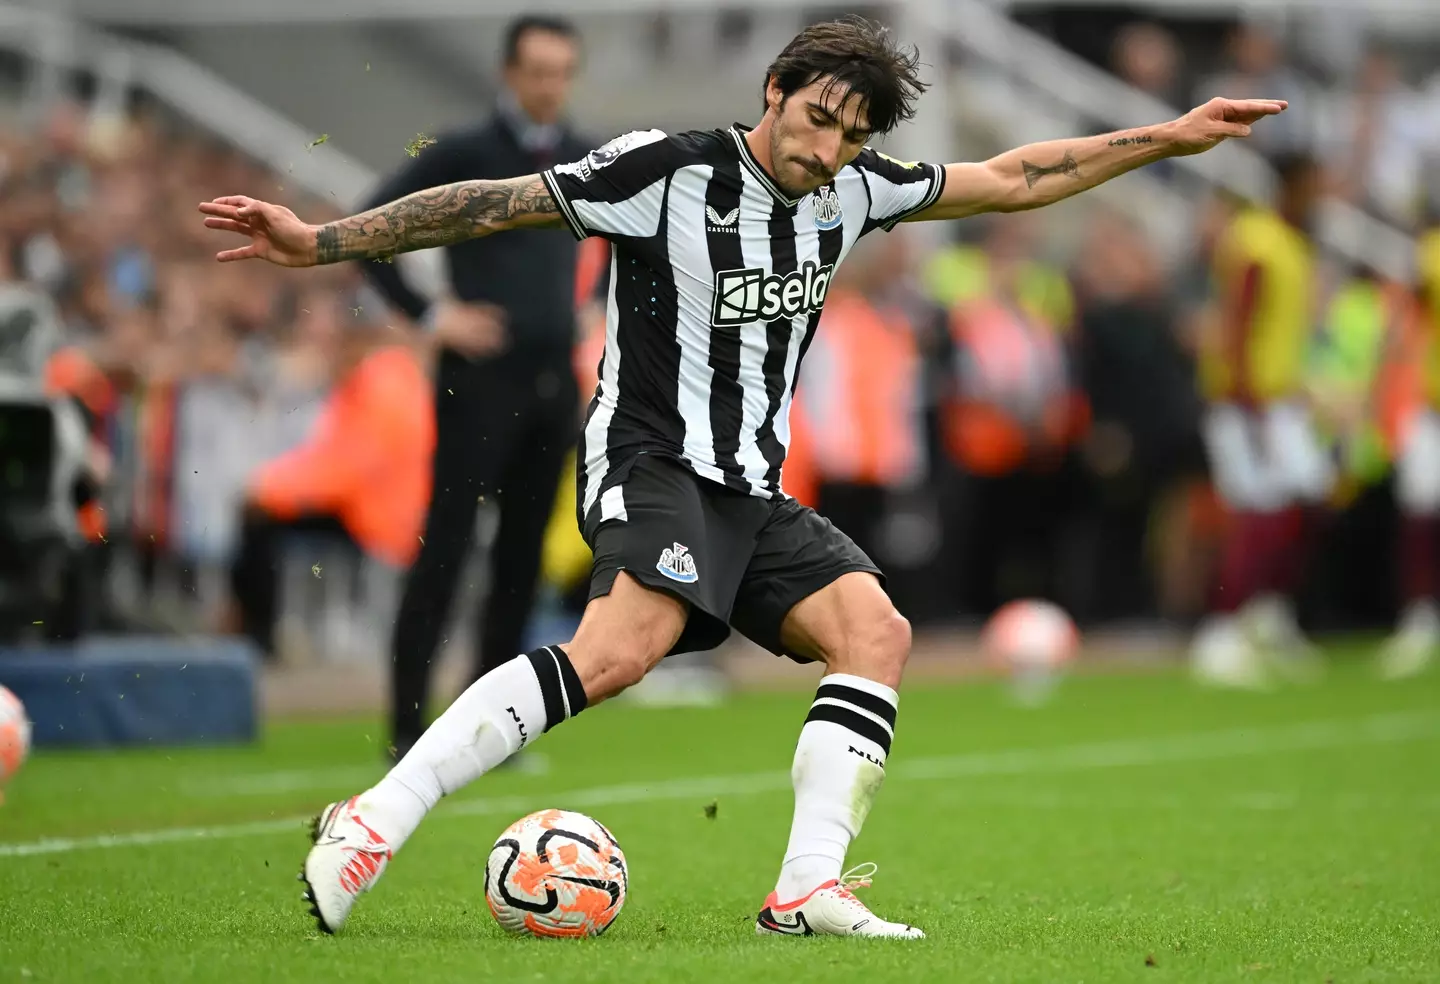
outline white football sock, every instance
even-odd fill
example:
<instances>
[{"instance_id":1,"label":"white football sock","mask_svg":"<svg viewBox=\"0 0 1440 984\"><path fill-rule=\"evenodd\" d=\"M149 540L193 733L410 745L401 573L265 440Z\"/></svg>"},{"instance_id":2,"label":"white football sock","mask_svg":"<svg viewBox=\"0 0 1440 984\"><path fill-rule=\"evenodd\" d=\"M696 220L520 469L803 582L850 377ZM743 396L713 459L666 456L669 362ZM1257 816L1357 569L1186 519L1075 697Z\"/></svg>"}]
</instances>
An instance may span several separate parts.
<instances>
[{"instance_id":1,"label":"white football sock","mask_svg":"<svg viewBox=\"0 0 1440 984\"><path fill-rule=\"evenodd\" d=\"M840 876L849 844L858 834L884 778L884 766L893 737L898 697L893 689L870 680L848 674L831 674L823 677L799 738L792 773L796 802L790 839L776 888L779 903L794 901L824 883Z\"/></svg>"},{"instance_id":2,"label":"white football sock","mask_svg":"<svg viewBox=\"0 0 1440 984\"><path fill-rule=\"evenodd\" d=\"M376 786L360 795L357 806L362 816L394 851L399 849L443 795L454 793L538 738L545 731L582 711L587 704L583 688L565 653L557 647L547 647L506 662L474 683L429 727L412 748Z\"/></svg>"}]
</instances>

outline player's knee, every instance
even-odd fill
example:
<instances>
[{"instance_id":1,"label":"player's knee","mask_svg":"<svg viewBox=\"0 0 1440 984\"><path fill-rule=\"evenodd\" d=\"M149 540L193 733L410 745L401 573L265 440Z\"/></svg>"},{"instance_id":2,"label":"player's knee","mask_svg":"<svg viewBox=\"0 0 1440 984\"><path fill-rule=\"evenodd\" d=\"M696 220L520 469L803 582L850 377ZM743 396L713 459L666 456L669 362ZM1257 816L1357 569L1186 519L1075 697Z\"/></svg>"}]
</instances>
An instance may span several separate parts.
<instances>
[{"instance_id":1,"label":"player's knee","mask_svg":"<svg viewBox=\"0 0 1440 984\"><path fill-rule=\"evenodd\" d=\"M636 684L645 676L650 667L650 662L645 656L632 653L614 653L600 664L600 671L595 679L596 699L604 699L614 696Z\"/></svg>"},{"instance_id":2,"label":"player's knee","mask_svg":"<svg viewBox=\"0 0 1440 984\"><path fill-rule=\"evenodd\" d=\"M850 649L847 672L854 672L897 688L911 649L912 635L910 623L897 611L892 608L859 626Z\"/></svg>"},{"instance_id":3,"label":"player's knee","mask_svg":"<svg viewBox=\"0 0 1440 984\"><path fill-rule=\"evenodd\" d=\"M641 631L623 631L612 625L582 624L576 637L566 648L590 702L595 703L612 697L640 681L665 653L653 633Z\"/></svg>"},{"instance_id":4,"label":"player's knee","mask_svg":"<svg viewBox=\"0 0 1440 984\"><path fill-rule=\"evenodd\" d=\"M588 701L592 704L616 695L640 681L648 671L653 662L646 653L634 646L624 646L619 640L588 638L581 634L566 648L586 693Z\"/></svg>"},{"instance_id":5,"label":"player's knee","mask_svg":"<svg viewBox=\"0 0 1440 984\"><path fill-rule=\"evenodd\" d=\"M886 616L881 619L877 627L875 645L877 654L888 663L893 663L897 669L903 667L909 655L913 639L911 626L908 620L897 611L892 609Z\"/></svg>"},{"instance_id":6,"label":"player's knee","mask_svg":"<svg viewBox=\"0 0 1440 984\"><path fill-rule=\"evenodd\" d=\"M687 613L684 603L668 595L649 590L622 572L616 579L611 592L591 601L574 638L565 648L591 703L612 697L641 680L666 654L679 638L686 623Z\"/></svg>"}]
</instances>

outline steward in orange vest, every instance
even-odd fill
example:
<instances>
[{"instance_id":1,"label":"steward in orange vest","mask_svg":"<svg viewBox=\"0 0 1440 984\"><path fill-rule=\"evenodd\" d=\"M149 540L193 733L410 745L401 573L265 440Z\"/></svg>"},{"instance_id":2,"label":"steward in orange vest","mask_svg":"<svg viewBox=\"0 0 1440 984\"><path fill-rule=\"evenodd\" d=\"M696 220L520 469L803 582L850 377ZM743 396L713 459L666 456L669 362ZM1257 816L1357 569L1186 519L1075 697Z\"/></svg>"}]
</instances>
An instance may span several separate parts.
<instances>
[{"instance_id":1,"label":"steward in orange vest","mask_svg":"<svg viewBox=\"0 0 1440 984\"><path fill-rule=\"evenodd\" d=\"M354 541L366 554L399 569L411 563L419 551L431 484L430 459L435 447L435 423L430 384L419 357L393 330L366 324L346 326L335 383L307 442L260 467L252 477L239 551L232 567L231 580L242 629L265 653L272 653L276 611L278 541L286 531L335 531ZM337 318L350 319L350 305L337 297Z\"/></svg>"},{"instance_id":2,"label":"steward in orange vest","mask_svg":"<svg viewBox=\"0 0 1440 984\"><path fill-rule=\"evenodd\" d=\"M856 247L857 256L834 279L800 380L790 415L790 448L781 478L786 492L833 521L878 563L878 532L886 514L888 494L916 484L925 476L921 366L914 321L917 312L926 306L909 282L910 253L904 233L898 230L887 237L864 240Z\"/></svg>"}]
</instances>

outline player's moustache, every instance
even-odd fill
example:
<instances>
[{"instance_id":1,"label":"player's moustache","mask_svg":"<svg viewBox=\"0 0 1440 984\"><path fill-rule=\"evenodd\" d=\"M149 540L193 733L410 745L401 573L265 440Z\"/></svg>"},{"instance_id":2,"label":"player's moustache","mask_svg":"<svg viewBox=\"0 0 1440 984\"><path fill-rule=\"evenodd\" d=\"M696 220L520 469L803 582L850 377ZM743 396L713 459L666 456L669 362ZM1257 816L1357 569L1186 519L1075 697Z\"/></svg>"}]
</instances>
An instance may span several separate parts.
<instances>
[{"instance_id":1,"label":"player's moustache","mask_svg":"<svg viewBox=\"0 0 1440 984\"><path fill-rule=\"evenodd\" d=\"M797 158L796 162L808 172L814 176L828 181L833 176L829 169L817 159L801 159Z\"/></svg>"}]
</instances>

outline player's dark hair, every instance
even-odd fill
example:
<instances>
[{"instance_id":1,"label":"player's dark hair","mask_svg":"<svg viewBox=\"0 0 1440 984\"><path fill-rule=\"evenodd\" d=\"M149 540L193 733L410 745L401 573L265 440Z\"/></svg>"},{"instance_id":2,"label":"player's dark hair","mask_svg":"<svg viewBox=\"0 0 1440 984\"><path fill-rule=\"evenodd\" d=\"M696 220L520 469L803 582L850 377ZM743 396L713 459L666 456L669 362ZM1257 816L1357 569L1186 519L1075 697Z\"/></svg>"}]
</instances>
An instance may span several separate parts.
<instances>
[{"instance_id":1,"label":"player's dark hair","mask_svg":"<svg viewBox=\"0 0 1440 984\"><path fill-rule=\"evenodd\" d=\"M510 66L518 62L520 45L524 36L532 31L555 34L577 43L579 39L579 32L573 23L562 17L546 15L527 15L512 20L506 28L503 45L503 56L505 65Z\"/></svg>"},{"instance_id":2,"label":"player's dark hair","mask_svg":"<svg viewBox=\"0 0 1440 984\"><path fill-rule=\"evenodd\" d=\"M899 123L914 118L916 98L929 86L918 78L919 56L915 47L899 47L886 27L862 17L854 15L809 26L795 37L767 69L766 87L773 76L785 98L819 79L828 79L830 84L863 98L872 132L887 133ZM762 88L762 106L768 104Z\"/></svg>"}]
</instances>

